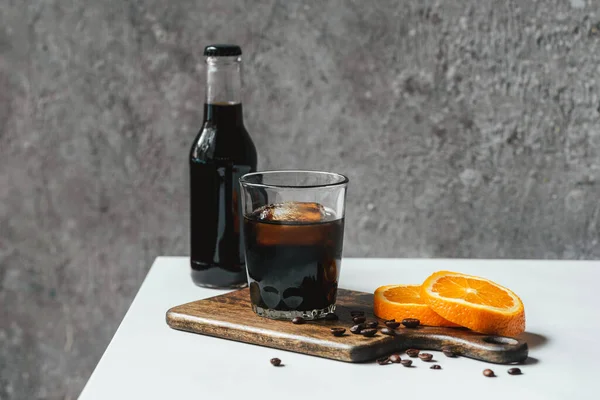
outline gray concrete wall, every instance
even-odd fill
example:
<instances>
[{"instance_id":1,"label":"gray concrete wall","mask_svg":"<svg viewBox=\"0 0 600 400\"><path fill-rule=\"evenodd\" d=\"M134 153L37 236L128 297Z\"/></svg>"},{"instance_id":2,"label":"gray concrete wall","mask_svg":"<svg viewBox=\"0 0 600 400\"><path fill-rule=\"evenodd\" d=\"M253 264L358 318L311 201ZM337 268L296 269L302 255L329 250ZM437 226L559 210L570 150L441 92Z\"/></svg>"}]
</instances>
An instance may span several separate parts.
<instances>
[{"instance_id":1,"label":"gray concrete wall","mask_svg":"<svg viewBox=\"0 0 600 400\"><path fill-rule=\"evenodd\" d=\"M111 0L0 0L0 399L75 399L123 316L154 257L188 254L187 151L201 121L204 90L202 47L210 42L233 42L242 45L245 53L245 118L259 151L261 168L315 168L343 172L350 177L345 254L351 256L537 258L560 259L600 258L598 239L600 204L600 4L597 0L498 1L327 1L323 2Z\"/></svg>"}]
</instances>

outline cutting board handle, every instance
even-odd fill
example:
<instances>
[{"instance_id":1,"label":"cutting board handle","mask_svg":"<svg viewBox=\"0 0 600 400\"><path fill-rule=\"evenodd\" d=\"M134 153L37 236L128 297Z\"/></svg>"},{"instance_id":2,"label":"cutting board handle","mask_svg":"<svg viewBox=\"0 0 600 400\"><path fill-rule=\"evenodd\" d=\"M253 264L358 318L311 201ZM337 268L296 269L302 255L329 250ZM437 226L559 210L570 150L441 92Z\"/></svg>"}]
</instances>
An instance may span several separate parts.
<instances>
[{"instance_id":1,"label":"cutting board handle","mask_svg":"<svg viewBox=\"0 0 600 400\"><path fill-rule=\"evenodd\" d=\"M526 342L520 339L476 333L465 329L454 329L430 327L420 327L416 329L402 329L398 336L397 343L401 344L402 349L413 348L435 350L441 350L445 348L452 350L455 354L487 362L506 364L524 361L528 356L528 347Z\"/></svg>"}]
</instances>

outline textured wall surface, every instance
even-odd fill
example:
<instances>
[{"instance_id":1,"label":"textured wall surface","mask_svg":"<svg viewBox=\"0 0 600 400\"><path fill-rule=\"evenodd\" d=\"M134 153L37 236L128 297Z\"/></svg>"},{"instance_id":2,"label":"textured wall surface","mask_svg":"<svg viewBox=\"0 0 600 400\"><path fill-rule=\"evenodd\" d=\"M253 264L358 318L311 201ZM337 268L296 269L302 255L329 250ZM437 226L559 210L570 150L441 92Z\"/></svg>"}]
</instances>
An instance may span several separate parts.
<instances>
[{"instance_id":1,"label":"textured wall surface","mask_svg":"<svg viewBox=\"0 0 600 400\"><path fill-rule=\"evenodd\" d=\"M200 124L204 90L203 46L212 42L236 42L245 52L245 117L260 154L260 168L312 168L338 171L350 176L345 254L351 256L472 257L505 258L600 258L600 2L593 0L504 1L331 1L323 2L156 0L0 0L0 399L75 399L113 334L155 256L188 254L187 152Z\"/></svg>"}]
</instances>

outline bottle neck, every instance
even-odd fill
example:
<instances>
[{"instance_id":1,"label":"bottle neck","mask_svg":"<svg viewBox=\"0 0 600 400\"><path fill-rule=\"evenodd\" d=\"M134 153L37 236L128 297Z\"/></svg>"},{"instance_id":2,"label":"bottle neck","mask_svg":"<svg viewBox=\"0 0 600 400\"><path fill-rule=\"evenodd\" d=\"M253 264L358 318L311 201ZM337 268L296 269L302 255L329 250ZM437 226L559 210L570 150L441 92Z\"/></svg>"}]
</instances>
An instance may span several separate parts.
<instances>
[{"instance_id":1,"label":"bottle neck","mask_svg":"<svg viewBox=\"0 0 600 400\"><path fill-rule=\"evenodd\" d=\"M213 125L215 125L220 128L222 132L226 132L230 128L238 128L243 126L243 120L242 105L241 103L233 104L215 104L205 103L204 108L204 122Z\"/></svg>"},{"instance_id":2,"label":"bottle neck","mask_svg":"<svg viewBox=\"0 0 600 400\"><path fill-rule=\"evenodd\" d=\"M213 105L226 105L241 104L241 90L242 86L241 79L241 57L236 56L232 57L206 57L207 71L206 104Z\"/></svg>"}]
</instances>

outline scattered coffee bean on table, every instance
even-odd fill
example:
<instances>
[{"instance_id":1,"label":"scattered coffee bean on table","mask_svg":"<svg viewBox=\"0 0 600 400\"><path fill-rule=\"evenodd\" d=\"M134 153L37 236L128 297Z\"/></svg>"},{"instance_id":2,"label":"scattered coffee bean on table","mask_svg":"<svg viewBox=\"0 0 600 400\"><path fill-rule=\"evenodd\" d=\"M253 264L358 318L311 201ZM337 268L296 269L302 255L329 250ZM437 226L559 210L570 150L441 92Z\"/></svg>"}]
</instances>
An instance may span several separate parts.
<instances>
[{"instance_id":1,"label":"scattered coffee bean on table","mask_svg":"<svg viewBox=\"0 0 600 400\"><path fill-rule=\"evenodd\" d=\"M346 329L342 328L331 328L331 332L334 336L339 337L343 335L345 333Z\"/></svg>"},{"instance_id":2,"label":"scattered coffee bean on table","mask_svg":"<svg viewBox=\"0 0 600 400\"><path fill-rule=\"evenodd\" d=\"M372 337L377 333L377 329L373 328L366 328L368 329L364 329L360 332L363 336L368 337Z\"/></svg>"},{"instance_id":3,"label":"scattered coffee bean on table","mask_svg":"<svg viewBox=\"0 0 600 400\"><path fill-rule=\"evenodd\" d=\"M363 324L358 324L356 325L355 325L350 328L350 332L354 334L360 334L363 329L365 328Z\"/></svg>"},{"instance_id":4,"label":"scattered coffee bean on table","mask_svg":"<svg viewBox=\"0 0 600 400\"><path fill-rule=\"evenodd\" d=\"M371 328L377 328L378 326L378 322L376 321L370 321L365 323L366 327Z\"/></svg>"},{"instance_id":5,"label":"scattered coffee bean on table","mask_svg":"<svg viewBox=\"0 0 600 400\"><path fill-rule=\"evenodd\" d=\"M388 327L392 329L395 329L399 327L400 325L400 323L395 321L396 320L392 320L390 321L386 321L385 324Z\"/></svg>"},{"instance_id":6,"label":"scattered coffee bean on table","mask_svg":"<svg viewBox=\"0 0 600 400\"><path fill-rule=\"evenodd\" d=\"M406 367L410 367L412 364L412 360L404 359L405 360L401 360L401 364Z\"/></svg>"},{"instance_id":7,"label":"scattered coffee bean on table","mask_svg":"<svg viewBox=\"0 0 600 400\"><path fill-rule=\"evenodd\" d=\"M414 358L418 356L420 352L418 349L408 349L407 351L406 349L406 354L410 357Z\"/></svg>"},{"instance_id":8,"label":"scattered coffee bean on table","mask_svg":"<svg viewBox=\"0 0 600 400\"><path fill-rule=\"evenodd\" d=\"M380 365L384 365L388 364L390 360L389 359L388 357L384 357L384 358L377 359L376 362Z\"/></svg>"},{"instance_id":9,"label":"scattered coffee bean on table","mask_svg":"<svg viewBox=\"0 0 600 400\"><path fill-rule=\"evenodd\" d=\"M365 322L366 320L367 319L363 316L357 316L353 318L353 322L356 324L360 324Z\"/></svg>"},{"instance_id":10,"label":"scattered coffee bean on table","mask_svg":"<svg viewBox=\"0 0 600 400\"><path fill-rule=\"evenodd\" d=\"M400 355L398 354L393 354L389 356L389 360L393 363L400 363L402 361Z\"/></svg>"},{"instance_id":11,"label":"scattered coffee bean on table","mask_svg":"<svg viewBox=\"0 0 600 400\"><path fill-rule=\"evenodd\" d=\"M329 313L325 315L325 320L331 321L335 321L339 319L339 317L334 313Z\"/></svg>"},{"instance_id":12,"label":"scattered coffee bean on table","mask_svg":"<svg viewBox=\"0 0 600 400\"><path fill-rule=\"evenodd\" d=\"M432 360L433 359L433 355L429 353L421 353L417 356L423 361L428 362Z\"/></svg>"},{"instance_id":13,"label":"scattered coffee bean on table","mask_svg":"<svg viewBox=\"0 0 600 400\"><path fill-rule=\"evenodd\" d=\"M402 320L402 325L403 325L407 328L415 328L419 326L421 321L415 318L407 318Z\"/></svg>"},{"instance_id":14,"label":"scattered coffee bean on table","mask_svg":"<svg viewBox=\"0 0 600 400\"><path fill-rule=\"evenodd\" d=\"M278 358L272 358L270 361L270 362L273 366L277 366L276 367L281 365L281 360Z\"/></svg>"},{"instance_id":15,"label":"scattered coffee bean on table","mask_svg":"<svg viewBox=\"0 0 600 400\"><path fill-rule=\"evenodd\" d=\"M495 377L494 371L490 369L486 369L483 371L483 375L487 377Z\"/></svg>"},{"instance_id":16,"label":"scattered coffee bean on table","mask_svg":"<svg viewBox=\"0 0 600 400\"><path fill-rule=\"evenodd\" d=\"M364 316L365 313L362 311L351 311L350 313L352 317L360 316Z\"/></svg>"},{"instance_id":17,"label":"scattered coffee bean on table","mask_svg":"<svg viewBox=\"0 0 600 400\"><path fill-rule=\"evenodd\" d=\"M381 329L381 333L387 335L393 336L395 335L395 331L393 329L386 327Z\"/></svg>"},{"instance_id":18,"label":"scattered coffee bean on table","mask_svg":"<svg viewBox=\"0 0 600 400\"><path fill-rule=\"evenodd\" d=\"M295 324L304 324L305 322L305 320L301 317L296 317L292 319L292 323Z\"/></svg>"},{"instance_id":19,"label":"scattered coffee bean on table","mask_svg":"<svg viewBox=\"0 0 600 400\"><path fill-rule=\"evenodd\" d=\"M506 372L511 375L518 375L522 374L522 370L521 372L520 368L511 368Z\"/></svg>"},{"instance_id":20,"label":"scattered coffee bean on table","mask_svg":"<svg viewBox=\"0 0 600 400\"><path fill-rule=\"evenodd\" d=\"M437 370L441 369L441 366L437 364L435 364L431 366L430 369L434 369Z\"/></svg>"}]
</instances>

